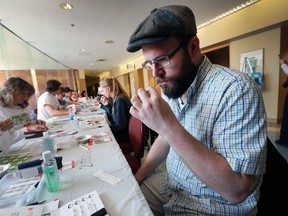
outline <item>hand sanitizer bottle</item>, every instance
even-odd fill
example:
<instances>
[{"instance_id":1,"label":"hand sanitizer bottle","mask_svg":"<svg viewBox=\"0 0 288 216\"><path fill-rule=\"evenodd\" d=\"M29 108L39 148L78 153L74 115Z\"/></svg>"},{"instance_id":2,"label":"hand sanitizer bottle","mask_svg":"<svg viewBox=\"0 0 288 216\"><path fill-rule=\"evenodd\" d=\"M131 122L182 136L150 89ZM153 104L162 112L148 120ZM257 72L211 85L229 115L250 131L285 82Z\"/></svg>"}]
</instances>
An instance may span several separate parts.
<instances>
[{"instance_id":1,"label":"hand sanitizer bottle","mask_svg":"<svg viewBox=\"0 0 288 216\"><path fill-rule=\"evenodd\" d=\"M49 192L54 192L59 190L61 186L61 184L60 177L58 172L56 160L52 157L52 155L50 151L46 151L42 153L43 160L42 167L42 168L46 183L47 188Z\"/></svg>"}]
</instances>

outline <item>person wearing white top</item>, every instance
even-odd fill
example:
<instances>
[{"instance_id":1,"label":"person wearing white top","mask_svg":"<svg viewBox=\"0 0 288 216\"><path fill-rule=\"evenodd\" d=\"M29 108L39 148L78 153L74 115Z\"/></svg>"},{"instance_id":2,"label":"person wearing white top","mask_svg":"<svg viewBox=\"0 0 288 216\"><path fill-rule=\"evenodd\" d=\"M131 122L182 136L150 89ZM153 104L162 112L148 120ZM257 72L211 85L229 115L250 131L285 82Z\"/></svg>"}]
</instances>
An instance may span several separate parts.
<instances>
[{"instance_id":1,"label":"person wearing white top","mask_svg":"<svg viewBox=\"0 0 288 216\"><path fill-rule=\"evenodd\" d=\"M13 137L12 143L14 143L25 137L24 134L25 132L40 131L45 131L49 129L45 126L45 121L37 120L36 124L32 124L31 114L27 108L29 104L28 102L32 95L34 95L35 91L34 87L24 80L18 77L10 77L4 84L3 88L0 92L0 121L10 118L13 122L15 133Z\"/></svg>"},{"instance_id":2,"label":"person wearing white top","mask_svg":"<svg viewBox=\"0 0 288 216\"><path fill-rule=\"evenodd\" d=\"M37 118L42 120L46 120L52 117L57 116L69 115L69 110L64 110L55 96L61 92L61 84L62 83L57 80L48 80L46 84L46 92L45 92L38 98L37 105ZM78 112L81 110L78 108L76 108L76 112Z\"/></svg>"},{"instance_id":3,"label":"person wearing white top","mask_svg":"<svg viewBox=\"0 0 288 216\"><path fill-rule=\"evenodd\" d=\"M286 146L288 147L288 94L287 94L285 99L283 111L282 120L281 126L280 135L279 139L274 142L279 145ZM283 71L287 76L288 74L288 66L287 62L284 58L280 58L279 61L279 63ZM282 86L286 88L288 86L283 85ZM287 83L288 81L288 80L286 81Z\"/></svg>"}]
</instances>

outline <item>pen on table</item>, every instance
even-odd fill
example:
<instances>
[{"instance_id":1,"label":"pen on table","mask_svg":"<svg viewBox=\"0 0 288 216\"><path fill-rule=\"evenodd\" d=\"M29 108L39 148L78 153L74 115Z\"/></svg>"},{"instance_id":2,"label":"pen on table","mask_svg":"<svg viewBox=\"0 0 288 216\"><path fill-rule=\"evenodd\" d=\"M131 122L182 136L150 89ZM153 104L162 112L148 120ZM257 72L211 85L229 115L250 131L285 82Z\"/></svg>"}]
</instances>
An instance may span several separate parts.
<instances>
[{"instance_id":1,"label":"pen on table","mask_svg":"<svg viewBox=\"0 0 288 216\"><path fill-rule=\"evenodd\" d=\"M86 150L90 150L89 149L83 146L84 145L80 145L78 146Z\"/></svg>"},{"instance_id":2,"label":"pen on table","mask_svg":"<svg viewBox=\"0 0 288 216\"><path fill-rule=\"evenodd\" d=\"M40 182L39 180L34 186L34 188L37 188Z\"/></svg>"},{"instance_id":3,"label":"pen on table","mask_svg":"<svg viewBox=\"0 0 288 216\"><path fill-rule=\"evenodd\" d=\"M28 204L27 206L35 205L39 205L45 203L47 201L45 200L41 201Z\"/></svg>"}]
</instances>

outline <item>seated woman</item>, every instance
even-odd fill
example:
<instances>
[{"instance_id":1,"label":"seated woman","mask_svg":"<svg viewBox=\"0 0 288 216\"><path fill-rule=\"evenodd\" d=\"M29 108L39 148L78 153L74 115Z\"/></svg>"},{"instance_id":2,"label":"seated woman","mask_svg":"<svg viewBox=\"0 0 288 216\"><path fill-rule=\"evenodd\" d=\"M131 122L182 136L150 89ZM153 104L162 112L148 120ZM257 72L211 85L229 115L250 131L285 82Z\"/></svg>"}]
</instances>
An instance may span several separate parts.
<instances>
[{"instance_id":1,"label":"seated woman","mask_svg":"<svg viewBox=\"0 0 288 216\"><path fill-rule=\"evenodd\" d=\"M58 116L69 115L69 110L64 110L55 96L61 92L61 84L62 83L57 80L48 80L46 84L46 92L45 92L38 98L37 105L37 115L38 119L46 120L54 116ZM80 108L76 108L76 112L80 112Z\"/></svg>"},{"instance_id":2,"label":"seated woman","mask_svg":"<svg viewBox=\"0 0 288 216\"><path fill-rule=\"evenodd\" d=\"M127 94L123 89L120 84L116 79L112 78L105 78L100 81L100 88L102 88L102 92L101 103L107 107L106 111L108 115L108 118L111 124L110 127L117 142L120 143L129 141L128 130L129 122L130 118L130 114L129 109L130 111L131 104L130 100ZM112 97L113 101L113 105L109 104L109 98Z\"/></svg>"},{"instance_id":3,"label":"seated woman","mask_svg":"<svg viewBox=\"0 0 288 216\"><path fill-rule=\"evenodd\" d=\"M9 118L13 121L15 133L14 138L12 142L14 143L21 139L25 137L23 132L41 131L45 131L48 129L45 125L45 122L37 119L36 124L31 124L32 120L31 121L31 116L29 111L27 108L29 104L28 101L35 92L34 87L24 80L18 77L10 77L4 84L3 88L0 92L0 120L5 120L3 119Z\"/></svg>"}]
</instances>

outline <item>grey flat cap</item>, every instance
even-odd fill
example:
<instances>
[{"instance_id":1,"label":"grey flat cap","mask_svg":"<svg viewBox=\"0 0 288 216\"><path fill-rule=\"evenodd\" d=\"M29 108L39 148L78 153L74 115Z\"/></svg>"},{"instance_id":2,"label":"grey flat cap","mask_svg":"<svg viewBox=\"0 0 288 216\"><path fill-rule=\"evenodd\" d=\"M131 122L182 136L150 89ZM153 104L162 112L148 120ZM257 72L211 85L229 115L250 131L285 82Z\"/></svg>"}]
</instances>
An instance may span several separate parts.
<instances>
[{"instance_id":1,"label":"grey flat cap","mask_svg":"<svg viewBox=\"0 0 288 216\"><path fill-rule=\"evenodd\" d=\"M156 43L164 40L173 35L196 35L197 31L195 19L194 15L191 9L185 6L179 5L170 5L161 7L152 10L150 14L137 28L131 36L128 43L127 52L135 52L141 49L142 46L144 45Z\"/></svg>"}]
</instances>

